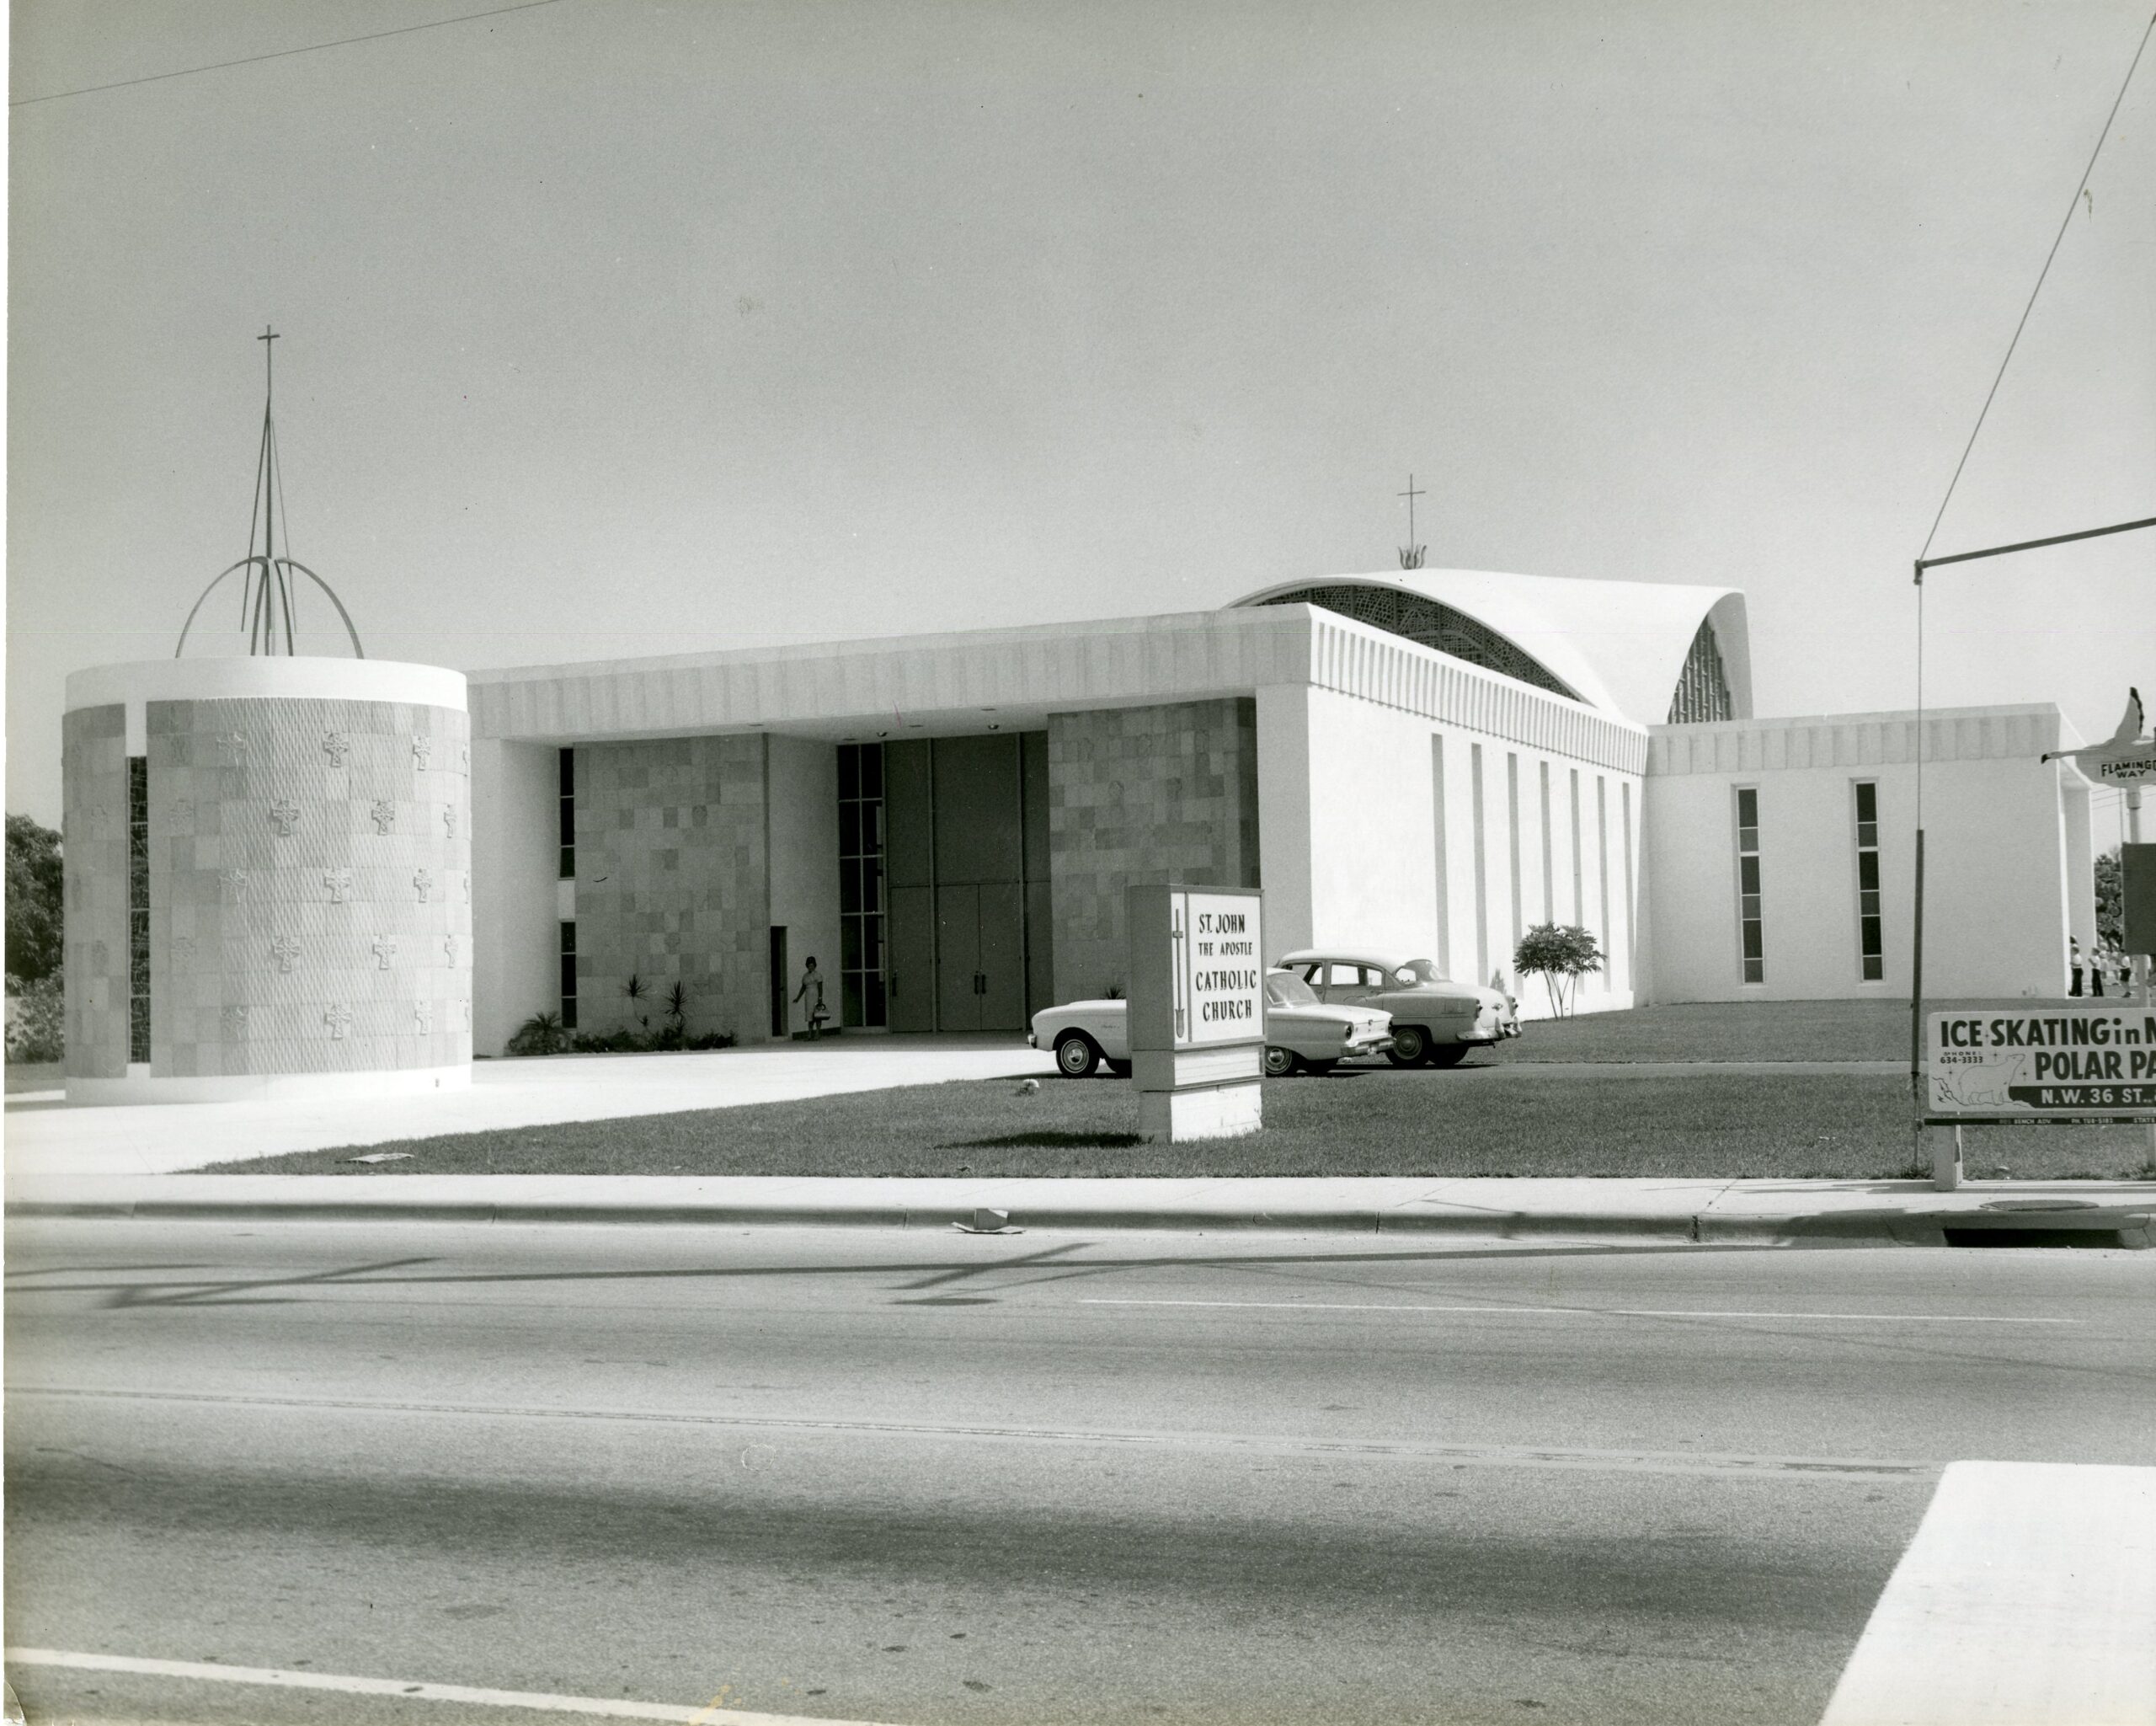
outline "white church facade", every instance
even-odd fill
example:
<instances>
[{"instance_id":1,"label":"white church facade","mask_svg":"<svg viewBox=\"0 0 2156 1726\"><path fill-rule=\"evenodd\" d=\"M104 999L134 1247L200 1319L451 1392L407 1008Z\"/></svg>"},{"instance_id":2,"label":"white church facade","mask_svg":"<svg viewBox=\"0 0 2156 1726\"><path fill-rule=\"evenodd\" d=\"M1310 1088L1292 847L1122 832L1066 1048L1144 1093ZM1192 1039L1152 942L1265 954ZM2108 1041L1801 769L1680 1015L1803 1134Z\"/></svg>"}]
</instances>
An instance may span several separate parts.
<instances>
[{"instance_id":1,"label":"white church facade","mask_svg":"<svg viewBox=\"0 0 2156 1726\"><path fill-rule=\"evenodd\" d=\"M1587 927L1609 958L1578 1000L1586 1012L1667 1002L1906 996L1909 986L1915 778L1921 756L1928 852L1926 991L1939 999L2063 994L2068 937L2094 940L2089 787L2071 766L2037 756L2079 742L2051 705L1780 719L1754 716L1744 599L1731 590L1422 569L1280 584L1206 612L478 672L469 676L472 1046L492 1054L529 1015L552 1011L588 1032L619 1028L680 984L688 1030L785 1035L789 987L814 955L842 1025L895 1031L1017 1031L1036 1009L1122 984L1123 888L1170 879L1264 889L1268 948L1354 945L1429 957L1461 979L1507 975L1519 933L1546 921Z\"/></svg>"}]
</instances>

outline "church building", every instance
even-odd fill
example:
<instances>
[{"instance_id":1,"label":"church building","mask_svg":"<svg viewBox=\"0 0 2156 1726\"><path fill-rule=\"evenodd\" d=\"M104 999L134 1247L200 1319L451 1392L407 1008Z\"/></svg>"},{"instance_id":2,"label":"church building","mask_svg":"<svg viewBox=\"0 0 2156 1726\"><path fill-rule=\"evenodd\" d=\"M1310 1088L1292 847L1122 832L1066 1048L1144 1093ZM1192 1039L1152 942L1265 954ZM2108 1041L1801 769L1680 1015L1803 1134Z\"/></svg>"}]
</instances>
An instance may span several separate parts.
<instances>
[{"instance_id":1,"label":"church building","mask_svg":"<svg viewBox=\"0 0 2156 1726\"><path fill-rule=\"evenodd\" d=\"M1522 931L1547 922L1588 927L1608 958L1578 996L1583 1012L1657 1002L1908 995L1917 762L1924 771L1928 994L1940 998L2062 994L2068 936L2094 941L2089 783L2039 755L2079 743L2053 705L1772 718L1754 714L1745 600L1732 590L1419 569L1280 584L1203 612L476 672L469 679L473 1047L494 1054L527 1016L549 1011L587 1032L616 1029L680 985L687 1027L764 1041L798 1024L787 996L813 955L837 1024L866 1031L1019 1031L1040 1007L1123 986L1124 888L1166 879L1263 888L1268 956L1315 945L1427 956L1457 979L1506 981L1530 1017L1545 1003L1511 973Z\"/></svg>"}]
</instances>

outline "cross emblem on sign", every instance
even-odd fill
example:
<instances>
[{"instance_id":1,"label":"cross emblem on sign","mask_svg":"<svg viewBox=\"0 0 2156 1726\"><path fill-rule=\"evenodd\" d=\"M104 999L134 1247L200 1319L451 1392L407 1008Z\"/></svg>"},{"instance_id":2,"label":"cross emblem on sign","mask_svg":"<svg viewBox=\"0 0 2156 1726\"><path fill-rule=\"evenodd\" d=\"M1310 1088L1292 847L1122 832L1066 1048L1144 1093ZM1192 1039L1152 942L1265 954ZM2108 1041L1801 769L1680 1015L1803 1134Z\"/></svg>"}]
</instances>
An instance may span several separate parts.
<instances>
[{"instance_id":1,"label":"cross emblem on sign","mask_svg":"<svg viewBox=\"0 0 2156 1726\"><path fill-rule=\"evenodd\" d=\"M340 1002L326 1007L323 1014L323 1022L328 1031L332 1040L344 1040L354 1020L354 1015L350 1007Z\"/></svg>"},{"instance_id":2,"label":"cross emblem on sign","mask_svg":"<svg viewBox=\"0 0 2156 1726\"><path fill-rule=\"evenodd\" d=\"M1178 898L1173 902L1171 918L1171 972L1176 998L1173 1013L1173 1036L1179 1044L1187 1034L1187 1003L1184 991L1184 980L1187 976L1187 933L1184 922L1185 904Z\"/></svg>"},{"instance_id":3,"label":"cross emblem on sign","mask_svg":"<svg viewBox=\"0 0 2156 1726\"><path fill-rule=\"evenodd\" d=\"M391 969L391 962L397 950L397 943L393 938L378 937L372 943L371 949L377 958L378 969L385 970Z\"/></svg>"}]
</instances>

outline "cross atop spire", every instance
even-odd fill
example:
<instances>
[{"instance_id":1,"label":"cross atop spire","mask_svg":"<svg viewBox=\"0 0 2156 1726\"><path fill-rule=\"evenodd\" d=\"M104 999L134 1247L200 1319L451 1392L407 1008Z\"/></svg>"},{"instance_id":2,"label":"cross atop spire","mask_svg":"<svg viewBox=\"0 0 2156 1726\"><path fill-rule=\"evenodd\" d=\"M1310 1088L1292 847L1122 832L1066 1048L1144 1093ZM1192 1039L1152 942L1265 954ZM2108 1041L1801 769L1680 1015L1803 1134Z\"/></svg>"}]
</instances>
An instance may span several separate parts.
<instances>
[{"instance_id":1,"label":"cross atop spire","mask_svg":"<svg viewBox=\"0 0 2156 1726\"><path fill-rule=\"evenodd\" d=\"M265 387L272 391L274 387L273 349L270 345L280 337L270 326L265 324L265 332L256 339L265 343Z\"/></svg>"},{"instance_id":2,"label":"cross atop spire","mask_svg":"<svg viewBox=\"0 0 2156 1726\"><path fill-rule=\"evenodd\" d=\"M1415 499L1428 493L1416 488L1413 475L1410 473L1408 489L1397 494L1406 499L1408 508L1409 544L1400 548L1401 567L1405 570L1422 568L1425 547L1415 541L1414 513Z\"/></svg>"}]
</instances>

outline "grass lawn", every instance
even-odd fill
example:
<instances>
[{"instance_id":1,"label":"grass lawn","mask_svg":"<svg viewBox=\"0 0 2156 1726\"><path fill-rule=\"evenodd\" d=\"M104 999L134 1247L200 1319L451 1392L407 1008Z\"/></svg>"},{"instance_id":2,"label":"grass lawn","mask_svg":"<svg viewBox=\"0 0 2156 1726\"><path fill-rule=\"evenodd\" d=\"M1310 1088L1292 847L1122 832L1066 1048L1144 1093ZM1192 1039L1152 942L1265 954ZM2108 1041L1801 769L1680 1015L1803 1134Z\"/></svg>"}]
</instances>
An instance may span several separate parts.
<instances>
[{"instance_id":1,"label":"grass lawn","mask_svg":"<svg viewBox=\"0 0 2156 1726\"><path fill-rule=\"evenodd\" d=\"M1906 998L1727 1002L1657 1006L1529 1023L1520 1037L1500 1046L1497 1058L1512 1061L1887 1061L1906 1063L1909 1055L1910 1002ZM2025 1011L2040 1003L2022 1000L2004 1002L1927 1001L1925 1013L1995 1007Z\"/></svg>"},{"instance_id":2,"label":"grass lawn","mask_svg":"<svg viewBox=\"0 0 2156 1726\"><path fill-rule=\"evenodd\" d=\"M1134 1137L1138 1100L1128 1080L1046 1081L1028 1095L1012 1080L972 1081L718 1109L450 1136L368 1148L410 1151L408 1161L355 1165L349 1147L219 1165L216 1172L841 1176L1070 1176L1295 1175L1901 1178L1913 1174L1906 1082L1897 1076L1552 1076L1479 1074L1470 1066L1449 1072L1342 1069L1331 1077L1266 1082L1263 1132L1212 1144L1143 1145ZM2137 1128L1970 1129L1965 1153L1970 1174L2041 1178L2137 1177L2147 1173L2146 1138Z\"/></svg>"}]
</instances>

